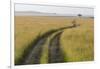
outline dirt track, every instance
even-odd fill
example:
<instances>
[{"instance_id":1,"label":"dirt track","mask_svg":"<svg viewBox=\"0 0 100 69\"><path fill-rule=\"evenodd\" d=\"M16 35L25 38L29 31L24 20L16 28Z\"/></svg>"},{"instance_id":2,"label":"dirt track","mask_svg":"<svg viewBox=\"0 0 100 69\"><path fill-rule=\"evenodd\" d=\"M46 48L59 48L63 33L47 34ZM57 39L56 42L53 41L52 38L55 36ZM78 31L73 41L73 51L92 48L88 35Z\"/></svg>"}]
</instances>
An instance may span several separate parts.
<instances>
[{"instance_id":1,"label":"dirt track","mask_svg":"<svg viewBox=\"0 0 100 69\"><path fill-rule=\"evenodd\" d=\"M64 58L63 53L60 49L60 37L63 31L62 31L58 33L51 39L49 46L48 50L49 48L49 55L48 58L49 56L48 62L51 63L55 63L64 62Z\"/></svg>"},{"instance_id":2,"label":"dirt track","mask_svg":"<svg viewBox=\"0 0 100 69\"><path fill-rule=\"evenodd\" d=\"M54 30L50 31L46 33L41 36L40 35L38 39L37 37L37 41L35 43L31 44L31 51L30 49L26 55L26 53L24 54L25 58L24 57L23 61L18 64L15 65L19 65L32 64L40 64L40 60L43 46L49 37L53 35L51 34L58 33L50 40L49 45L48 53L49 51L48 58L49 56L48 61L48 63L55 63L60 62L64 62L64 56L60 49L60 41L59 43L60 37L64 29L68 29L78 27L76 26L71 25L73 26L64 27Z\"/></svg>"}]
</instances>

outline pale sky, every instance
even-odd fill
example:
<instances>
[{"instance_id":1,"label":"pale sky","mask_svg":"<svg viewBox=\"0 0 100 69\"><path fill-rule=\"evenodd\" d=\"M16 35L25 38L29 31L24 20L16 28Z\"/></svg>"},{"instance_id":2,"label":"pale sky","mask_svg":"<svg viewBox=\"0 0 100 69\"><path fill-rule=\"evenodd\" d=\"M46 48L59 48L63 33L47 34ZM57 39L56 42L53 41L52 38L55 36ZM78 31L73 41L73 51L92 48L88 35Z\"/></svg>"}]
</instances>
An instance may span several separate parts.
<instances>
[{"instance_id":1,"label":"pale sky","mask_svg":"<svg viewBox=\"0 0 100 69\"><path fill-rule=\"evenodd\" d=\"M34 5L20 4L15 4L15 11L31 11L42 12L51 13L64 14L70 14L74 15L81 14L84 16L84 15L87 16L94 16L94 9L89 7L85 8L87 7L69 7L65 6L67 7L63 6L65 7L55 6L48 6L38 5Z\"/></svg>"}]
</instances>

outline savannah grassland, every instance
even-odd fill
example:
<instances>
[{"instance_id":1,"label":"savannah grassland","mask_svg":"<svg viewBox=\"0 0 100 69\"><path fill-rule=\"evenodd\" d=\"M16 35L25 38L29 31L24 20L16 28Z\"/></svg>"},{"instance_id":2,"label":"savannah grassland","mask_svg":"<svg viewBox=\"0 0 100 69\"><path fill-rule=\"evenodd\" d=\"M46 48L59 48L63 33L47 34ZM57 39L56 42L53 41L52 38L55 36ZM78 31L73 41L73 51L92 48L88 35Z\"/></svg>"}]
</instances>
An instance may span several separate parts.
<instances>
[{"instance_id":1,"label":"savannah grassland","mask_svg":"<svg viewBox=\"0 0 100 69\"><path fill-rule=\"evenodd\" d=\"M94 28L94 22L93 18L89 18L75 17L77 18L69 17L64 17L48 16L15 16L15 64L19 62L20 59L23 59L22 54L23 56L24 50L26 50L31 42L35 40L35 38L39 35L41 35L48 31L60 28L62 27L71 26L72 24L73 19L77 20L76 21L76 25L77 24L81 25L75 28L68 29L64 29L60 39L60 43L61 45L60 47L63 52L64 52L64 57L65 55L64 59L66 62L81 61L90 61L94 59L94 33L93 35L94 31L93 32ZM48 56L46 55L48 55L48 51L47 48L49 47L45 46L49 43L49 40L45 43L44 48L42 53L43 55L41 57L41 63L47 63ZM52 35L50 38L49 36L49 39L53 37Z\"/></svg>"}]
</instances>

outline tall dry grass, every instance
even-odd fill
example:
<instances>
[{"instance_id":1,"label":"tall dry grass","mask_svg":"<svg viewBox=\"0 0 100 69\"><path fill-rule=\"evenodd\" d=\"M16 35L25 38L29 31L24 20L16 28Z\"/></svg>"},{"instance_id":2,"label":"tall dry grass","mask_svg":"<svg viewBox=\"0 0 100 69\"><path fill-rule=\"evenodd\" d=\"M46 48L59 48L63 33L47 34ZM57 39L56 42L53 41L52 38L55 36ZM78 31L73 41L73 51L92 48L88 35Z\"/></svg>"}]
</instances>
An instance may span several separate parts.
<instances>
[{"instance_id":1,"label":"tall dry grass","mask_svg":"<svg viewBox=\"0 0 100 69\"><path fill-rule=\"evenodd\" d=\"M94 37L93 30L93 23L94 25L93 19L89 18L77 18L65 17L61 17L45 16L15 16L15 63L17 63L22 56L24 52L24 50L28 48L29 44L33 41L34 41L38 34L42 35L44 33L51 30L57 29L63 27L69 26L73 24L72 23L73 19L75 19L77 24L79 24L81 25L75 28L69 29L65 29L61 37L61 47L62 51L64 51L66 59L65 57L66 62L67 61L80 61L89 60L93 60L94 53L93 53L94 48L93 46L94 44L93 39L94 41L93 35ZM41 63L46 63L47 61L47 59L45 61L45 57L46 58L49 58L45 55L46 54L45 50L47 51L45 48L44 51L42 54L44 54L42 57L41 59ZM45 47L47 48L45 43L44 49ZM48 42L47 43L48 45Z\"/></svg>"},{"instance_id":2,"label":"tall dry grass","mask_svg":"<svg viewBox=\"0 0 100 69\"><path fill-rule=\"evenodd\" d=\"M29 47L28 46L33 40L34 42L34 40L38 34L42 34L41 35L46 32L50 30L56 29L62 27L70 25L70 24L72 20L73 19L70 19L66 17L56 17L42 16L15 16L15 62L16 64L21 57L22 59L22 56L24 52L25 49Z\"/></svg>"},{"instance_id":3,"label":"tall dry grass","mask_svg":"<svg viewBox=\"0 0 100 69\"><path fill-rule=\"evenodd\" d=\"M77 19L76 19L78 24L80 24L80 26L76 28L71 29L67 29L65 30L64 31L61 38L61 48L65 53L66 58L64 59L68 62L69 62L73 61L71 62L76 61L90 61L94 59L94 23L93 19L89 18L79 18Z\"/></svg>"}]
</instances>

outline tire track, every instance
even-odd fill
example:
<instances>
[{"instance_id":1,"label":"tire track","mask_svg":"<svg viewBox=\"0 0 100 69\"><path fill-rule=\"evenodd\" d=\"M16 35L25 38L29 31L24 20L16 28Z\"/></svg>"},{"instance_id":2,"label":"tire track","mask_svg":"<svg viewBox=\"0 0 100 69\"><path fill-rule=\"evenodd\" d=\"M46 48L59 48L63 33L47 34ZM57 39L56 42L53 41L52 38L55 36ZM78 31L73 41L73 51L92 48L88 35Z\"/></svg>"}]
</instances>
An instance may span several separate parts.
<instances>
[{"instance_id":1,"label":"tire track","mask_svg":"<svg viewBox=\"0 0 100 69\"><path fill-rule=\"evenodd\" d=\"M33 48L33 49L29 55L28 56L24 63L25 64L39 64L40 62L40 60L39 60L41 56L42 49L42 45L44 45L46 41L46 38L44 38L38 42L35 46L35 48Z\"/></svg>"},{"instance_id":2,"label":"tire track","mask_svg":"<svg viewBox=\"0 0 100 69\"><path fill-rule=\"evenodd\" d=\"M34 64L40 64L40 60L43 46L47 40L48 38L49 37L56 32L63 31L61 30L72 28L78 27L73 25L72 26L64 27L58 29L52 30L51 30L47 32L41 36L37 37L36 40L33 41L30 45L28 49L26 49L24 54L23 55L23 59L21 59L20 63L14 65L19 65ZM62 32L61 32L57 34L56 34L54 38L52 39L51 40L49 46L50 49L49 50L50 54L49 52L49 57L50 57L48 61L49 61L49 63L63 62L62 58L63 60L63 55L61 53L59 46L60 46L59 42L60 36Z\"/></svg>"},{"instance_id":3,"label":"tire track","mask_svg":"<svg viewBox=\"0 0 100 69\"><path fill-rule=\"evenodd\" d=\"M63 31L59 32L51 39L49 46L49 54L48 58L49 56L48 62L51 63L55 63L64 62L64 57L63 53L60 48L60 37Z\"/></svg>"}]
</instances>

